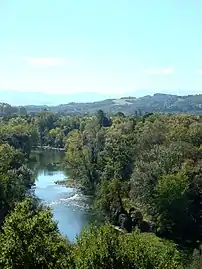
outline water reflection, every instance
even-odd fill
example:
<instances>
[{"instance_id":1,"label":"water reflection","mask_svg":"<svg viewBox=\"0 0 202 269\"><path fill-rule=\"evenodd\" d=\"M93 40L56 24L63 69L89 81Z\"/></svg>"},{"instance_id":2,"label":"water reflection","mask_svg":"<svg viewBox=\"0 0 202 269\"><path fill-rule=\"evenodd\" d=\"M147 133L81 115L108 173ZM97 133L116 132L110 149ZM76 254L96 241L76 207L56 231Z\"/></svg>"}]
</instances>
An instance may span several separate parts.
<instances>
[{"instance_id":1,"label":"water reflection","mask_svg":"<svg viewBox=\"0 0 202 269\"><path fill-rule=\"evenodd\" d=\"M93 216L89 206L90 204L90 199L78 192L78 190L72 188L68 188L55 184L55 181L60 180L64 180L68 175L68 171L64 171L61 164L63 163L64 153L60 151L52 150L46 150L44 151L38 151L32 152L31 157L30 167L34 172L36 177L35 188L35 194L38 198L42 200L44 204L50 206L53 211L54 218L58 223L58 227L61 233L66 236L71 240L74 240L77 234L79 234L84 227L88 225L89 220L92 220Z\"/></svg>"},{"instance_id":2,"label":"water reflection","mask_svg":"<svg viewBox=\"0 0 202 269\"><path fill-rule=\"evenodd\" d=\"M62 169L62 165L64 158L64 153L63 151L51 150L35 150L34 152L33 150L30 156L31 161L30 162L30 166L36 173L41 171L44 170L45 172L49 172L51 173L58 170L58 169Z\"/></svg>"}]
</instances>

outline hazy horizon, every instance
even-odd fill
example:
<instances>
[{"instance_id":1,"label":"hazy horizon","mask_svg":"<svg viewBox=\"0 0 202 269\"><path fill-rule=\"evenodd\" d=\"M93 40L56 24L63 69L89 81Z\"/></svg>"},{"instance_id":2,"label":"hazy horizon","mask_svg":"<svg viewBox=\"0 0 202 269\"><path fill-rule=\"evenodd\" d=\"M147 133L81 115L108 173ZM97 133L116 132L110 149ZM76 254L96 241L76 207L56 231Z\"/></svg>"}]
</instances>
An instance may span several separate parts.
<instances>
[{"instance_id":1,"label":"hazy horizon","mask_svg":"<svg viewBox=\"0 0 202 269\"><path fill-rule=\"evenodd\" d=\"M180 94L180 91L170 92L162 92L164 91L155 92L147 90L144 91L145 94L142 93L142 91L131 93L125 93L124 95L108 94L104 94L92 92L77 93L73 94L69 93L52 93L50 94L42 92L11 91L12 90L6 91L0 90L0 102L4 102L15 106L38 105L56 106L62 104L66 104L71 102L80 103L85 102L83 103L101 101L107 99L117 99L123 97L129 97L129 96L138 98L146 95L163 94L179 95L180 96L194 94L201 94L199 93L194 93L191 91L186 91L188 92L183 91L184 94Z\"/></svg>"}]
</instances>

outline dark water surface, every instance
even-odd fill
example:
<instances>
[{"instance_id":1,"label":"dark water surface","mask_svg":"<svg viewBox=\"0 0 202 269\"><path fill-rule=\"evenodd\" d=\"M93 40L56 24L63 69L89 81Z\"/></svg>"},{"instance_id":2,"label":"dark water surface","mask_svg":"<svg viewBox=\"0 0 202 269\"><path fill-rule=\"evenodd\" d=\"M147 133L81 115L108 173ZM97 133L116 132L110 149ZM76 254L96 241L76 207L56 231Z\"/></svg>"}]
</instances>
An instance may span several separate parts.
<instances>
[{"instance_id":1,"label":"dark water surface","mask_svg":"<svg viewBox=\"0 0 202 269\"><path fill-rule=\"evenodd\" d=\"M56 150L44 150L46 151L34 152L32 153L32 157L37 159L31 162L31 168L35 171L37 180L36 178L35 194L43 203L47 205L52 209L54 218L58 223L58 227L61 233L69 238L69 240L73 241L83 228L89 224L89 221L93 220L94 216L90 209L89 210L90 201L87 197L81 194L78 190L58 185L53 182L67 178L67 173L62 169L60 164L62 163L64 157L64 153Z\"/></svg>"}]
</instances>

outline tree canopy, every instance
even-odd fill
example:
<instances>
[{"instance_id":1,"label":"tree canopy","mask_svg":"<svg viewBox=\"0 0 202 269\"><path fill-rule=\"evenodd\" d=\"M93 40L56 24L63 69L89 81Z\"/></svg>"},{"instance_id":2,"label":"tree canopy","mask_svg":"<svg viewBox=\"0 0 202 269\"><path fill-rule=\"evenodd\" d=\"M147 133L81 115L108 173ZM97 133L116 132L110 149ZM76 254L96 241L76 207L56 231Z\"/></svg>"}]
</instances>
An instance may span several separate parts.
<instances>
[{"instance_id":1,"label":"tree canopy","mask_svg":"<svg viewBox=\"0 0 202 269\"><path fill-rule=\"evenodd\" d=\"M0 268L7 268L132 268L145 269L156 268L176 268L197 269L201 268L202 214L202 116L183 114L168 115L151 113L146 115L139 113L129 116L118 113L110 116L100 109L95 115L83 116L62 117L50 111L44 111L34 116L28 115L4 117L0 119L0 240ZM90 226L81 233L76 242L72 244L58 232L57 224L53 221L51 210L43 207L40 203L33 198L27 198L29 190L34 183L34 173L28 167L31 149L39 146L58 148L63 148L65 152L64 166L69 169L73 180L92 196L95 208L105 216L106 222L99 226ZM122 232L116 231L118 225Z\"/></svg>"}]
</instances>

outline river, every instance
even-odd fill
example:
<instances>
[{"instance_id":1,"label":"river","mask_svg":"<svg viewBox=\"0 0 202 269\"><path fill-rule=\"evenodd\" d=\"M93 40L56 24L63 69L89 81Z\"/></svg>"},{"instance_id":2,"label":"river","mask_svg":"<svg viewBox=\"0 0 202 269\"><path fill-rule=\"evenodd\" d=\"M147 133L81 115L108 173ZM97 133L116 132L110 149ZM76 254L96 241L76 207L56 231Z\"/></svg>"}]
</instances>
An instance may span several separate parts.
<instances>
[{"instance_id":1,"label":"river","mask_svg":"<svg viewBox=\"0 0 202 269\"><path fill-rule=\"evenodd\" d=\"M36 175L35 190L35 194L43 203L51 208L53 213L53 218L58 224L59 231L65 236L67 236L70 241L74 241L77 235L79 235L83 228L88 225L90 221L91 221L95 218L93 213L90 209L90 200L85 196L81 194L78 190L71 188L55 184L55 181L60 180L64 180L68 176L66 171L61 168L61 163L63 162L64 154L63 152L55 150L44 150L37 152L33 152L31 156L35 160L30 163L32 168Z\"/></svg>"}]
</instances>

